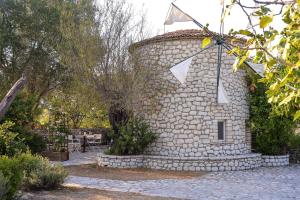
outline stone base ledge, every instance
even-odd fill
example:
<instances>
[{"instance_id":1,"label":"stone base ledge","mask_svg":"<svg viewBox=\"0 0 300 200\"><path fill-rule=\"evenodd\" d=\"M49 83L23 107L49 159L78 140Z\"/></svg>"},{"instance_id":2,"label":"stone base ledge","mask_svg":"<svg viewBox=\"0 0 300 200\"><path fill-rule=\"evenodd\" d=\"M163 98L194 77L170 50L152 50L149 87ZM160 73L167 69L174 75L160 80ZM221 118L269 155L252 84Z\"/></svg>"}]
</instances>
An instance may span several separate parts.
<instances>
[{"instance_id":1,"label":"stone base ledge","mask_svg":"<svg viewBox=\"0 0 300 200\"><path fill-rule=\"evenodd\" d=\"M99 166L111 167L116 168L136 168L143 167L143 163L144 157L143 155L138 155L122 156L110 155L98 154L97 158L97 162Z\"/></svg>"},{"instance_id":2,"label":"stone base ledge","mask_svg":"<svg viewBox=\"0 0 300 200\"><path fill-rule=\"evenodd\" d=\"M208 157L173 157L161 156L143 155L121 156L98 154L97 158L97 162L99 166L103 166L117 168L137 168L141 167L155 169L175 170L182 171L228 171L239 170L252 169L261 166L261 154L249 154L230 156Z\"/></svg>"},{"instance_id":3,"label":"stone base ledge","mask_svg":"<svg viewBox=\"0 0 300 200\"><path fill-rule=\"evenodd\" d=\"M289 165L289 155L272 156L262 155L262 166L267 167L286 166Z\"/></svg>"}]
</instances>

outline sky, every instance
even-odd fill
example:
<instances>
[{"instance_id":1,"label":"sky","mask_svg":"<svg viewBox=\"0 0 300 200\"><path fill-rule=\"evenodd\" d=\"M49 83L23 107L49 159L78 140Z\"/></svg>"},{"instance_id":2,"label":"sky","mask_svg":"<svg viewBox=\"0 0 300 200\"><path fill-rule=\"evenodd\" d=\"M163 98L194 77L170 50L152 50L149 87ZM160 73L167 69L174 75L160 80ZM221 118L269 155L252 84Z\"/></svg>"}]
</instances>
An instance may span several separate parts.
<instances>
[{"instance_id":1,"label":"sky","mask_svg":"<svg viewBox=\"0 0 300 200\"><path fill-rule=\"evenodd\" d=\"M150 28L151 26L151 36L164 33L164 22L168 12L169 7L172 2L185 12L198 21L204 25L208 23L209 25L209 29L216 32L219 32L220 18L222 7L219 0L176 0L174 3L174 0L126 0L127 2L132 4L135 9L138 10L142 9L146 11L146 17ZM248 24L247 17L243 13L240 8L234 7L231 12L230 16L226 17L225 22L225 34L232 28L237 29L246 28ZM169 26L165 26L165 32L183 29L187 29L191 28L198 29L198 27L192 22L179 22ZM281 29L283 24L279 17L274 19L272 26ZM242 0L248 5L254 5L253 0ZM274 8L277 10L279 8Z\"/></svg>"}]
</instances>

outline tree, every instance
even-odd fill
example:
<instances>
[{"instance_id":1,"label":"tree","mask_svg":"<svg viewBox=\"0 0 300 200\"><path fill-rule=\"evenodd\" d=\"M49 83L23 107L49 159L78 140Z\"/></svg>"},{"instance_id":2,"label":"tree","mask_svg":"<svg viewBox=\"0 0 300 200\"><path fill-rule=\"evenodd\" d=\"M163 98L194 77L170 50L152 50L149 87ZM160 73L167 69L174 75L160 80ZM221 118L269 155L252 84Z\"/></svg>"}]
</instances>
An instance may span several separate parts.
<instances>
[{"instance_id":1,"label":"tree","mask_svg":"<svg viewBox=\"0 0 300 200\"><path fill-rule=\"evenodd\" d=\"M71 0L64 1L58 0L51 1L43 0L19 0L13 1L5 0L0 3L1 20L4 24L1 28L0 43L1 51L0 82L1 91L8 90L11 86L22 73L26 75L28 82L26 89L29 94L36 95L36 109L40 104L42 98L47 103L47 97L58 94L67 93L67 99L71 100L78 97L75 93L80 93L80 87L74 87L73 83L83 85L92 92L96 90L100 97L94 94L93 98L97 98L98 102L103 102L109 112L111 123L115 125L122 121L126 121L134 107L133 102L145 87L150 87L147 82L153 73L143 65L137 53L129 54L128 49L133 42L144 38L144 32L145 22L143 14L133 12L132 6L124 1L110 0L102 0L97 7L92 0L75 1ZM75 123L79 124L80 118L77 114L72 117ZM69 90L77 90L73 92L65 92Z\"/></svg>"},{"instance_id":2,"label":"tree","mask_svg":"<svg viewBox=\"0 0 300 200\"><path fill-rule=\"evenodd\" d=\"M102 102L99 102L99 98L97 94L94 89L87 86L78 81L73 81L67 89L63 90L57 90L49 95L46 102L44 103L43 108L45 108L44 112L46 115L42 120L44 125L52 121L55 117L55 115L63 115L69 128L87 128L104 127L107 123L107 117L106 110Z\"/></svg>"},{"instance_id":3,"label":"tree","mask_svg":"<svg viewBox=\"0 0 300 200\"><path fill-rule=\"evenodd\" d=\"M92 0L82 1L76 1L70 0L64 1L56 0L52 1L42 0L3 0L0 4L0 89L0 98L4 96L4 91L7 91L16 80L23 74L27 81L26 89L30 95L37 95L35 109L39 104L40 100L50 92L59 87L64 87L73 77L78 57L85 57L84 52L89 52L77 44L79 38L89 38L93 32L89 32L94 28L95 11L95 7ZM20 87L13 87L11 91L15 96ZM6 110L11 102L8 102L3 106ZM7 97L2 102L7 102ZM0 110L2 116L4 112Z\"/></svg>"},{"instance_id":4,"label":"tree","mask_svg":"<svg viewBox=\"0 0 300 200\"><path fill-rule=\"evenodd\" d=\"M110 0L100 1L97 18L98 32L102 39L102 45L97 49L102 49L102 55L98 60L96 64L89 69L90 71L91 77L96 87L96 90L100 97L101 102L105 103L107 107L110 123L116 134L118 131L118 126L127 122L131 115L135 105L134 102L140 94L142 94L145 88L149 87L148 80L153 74L149 68L146 68L142 60L137 52L130 54L128 50L133 43L144 38L145 30L145 21L144 14L137 13L132 8L132 6L124 1Z\"/></svg>"},{"instance_id":5,"label":"tree","mask_svg":"<svg viewBox=\"0 0 300 200\"><path fill-rule=\"evenodd\" d=\"M253 0L256 5L248 5L241 0L232 0L227 6L227 13L230 13L230 9L234 6L238 6L248 18L250 29L232 30L231 35L246 38L245 46L235 46L232 51L238 54L235 67L236 68L242 65L245 60L249 59L253 60L257 63L262 63L265 68L264 76L260 81L266 84L269 88L266 92L268 96L268 102L271 103L275 112L280 115L293 115L295 120L300 119L300 38L300 0L290 0L292 1L278 0L267 1ZM280 15L285 26L282 30L277 30L272 27L273 16ZM280 7L279 12L275 13L275 6ZM258 20L258 24L253 23Z\"/></svg>"}]
</instances>

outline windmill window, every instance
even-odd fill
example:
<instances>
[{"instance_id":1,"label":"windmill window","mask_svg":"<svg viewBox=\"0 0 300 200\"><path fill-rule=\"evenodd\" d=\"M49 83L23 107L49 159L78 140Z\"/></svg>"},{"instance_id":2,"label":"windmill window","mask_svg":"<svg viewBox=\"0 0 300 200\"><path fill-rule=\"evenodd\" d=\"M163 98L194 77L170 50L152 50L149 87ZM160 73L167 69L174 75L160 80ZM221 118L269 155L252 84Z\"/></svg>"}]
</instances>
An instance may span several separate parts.
<instances>
[{"instance_id":1,"label":"windmill window","mask_svg":"<svg viewBox=\"0 0 300 200\"><path fill-rule=\"evenodd\" d=\"M218 140L224 140L225 132L225 122L223 121L218 121Z\"/></svg>"}]
</instances>

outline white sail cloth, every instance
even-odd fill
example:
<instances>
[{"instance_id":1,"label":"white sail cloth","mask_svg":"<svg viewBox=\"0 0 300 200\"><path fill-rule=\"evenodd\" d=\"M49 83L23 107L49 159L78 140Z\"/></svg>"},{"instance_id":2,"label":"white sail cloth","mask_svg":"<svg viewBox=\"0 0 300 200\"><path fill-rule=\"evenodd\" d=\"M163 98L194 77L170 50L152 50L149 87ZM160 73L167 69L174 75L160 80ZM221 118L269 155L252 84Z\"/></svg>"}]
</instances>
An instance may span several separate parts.
<instances>
[{"instance_id":1,"label":"white sail cloth","mask_svg":"<svg viewBox=\"0 0 300 200\"><path fill-rule=\"evenodd\" d=\"M264 70L265 72L264 65L262 64L258 64L247 61L245 61L256 73L262 77L264 77Z\"/></svg>"},{"instance_id":2,"label":"white sail cloth","mask_svg":"<svg viewBox=\"0 0 300 200\"><path fill-rule=\"evenodd\" d=\"M183 12L175 6L172 3L171 8L171 9L168 15L164 24L166 25L170 25L174 23L175 22L184 22L193 21L193 19L189 16Z\"/></svg>"},{"instance_id":3,"label":"white sail cloth","mask_svg":"<svg viewBox=\"0 0 300 200\"><path fill-rule=\"evenodd\" d=\"M184 85L186 83L186 79L189 69L189 68L194 57L195 56L193 56L173 66L170 70L180 83ZM229 98L221 80L221 78L219 82L218 93L218 98L217 100L219 104L226 104L230 102Z\"/></svg>"},{"instance_id":4,"label":"white sail cloth","mask_svg":"<svg viewBox=\"0 0 300 200\"><path fill-rule=\"evenodd\" d=\"M195 58L193 57L195 56L191 57L177 64L170 69L170 70L175 77L180 81L180 83L184 85L186 81L186 79L189 69L190 66L193 58Z\"/></svg>"},{"instance_id":5,"label":"white sail cloth","mask_svg":"<svg viewBox=\"0 0 300 200\"><path fill-rule=\"evenodd\" d=\"M230 101L226 91L224 88L223 84L220 78L219 82L218 91L218 103L221 104L228 104Z\"/></svg>"}]
</instances>

